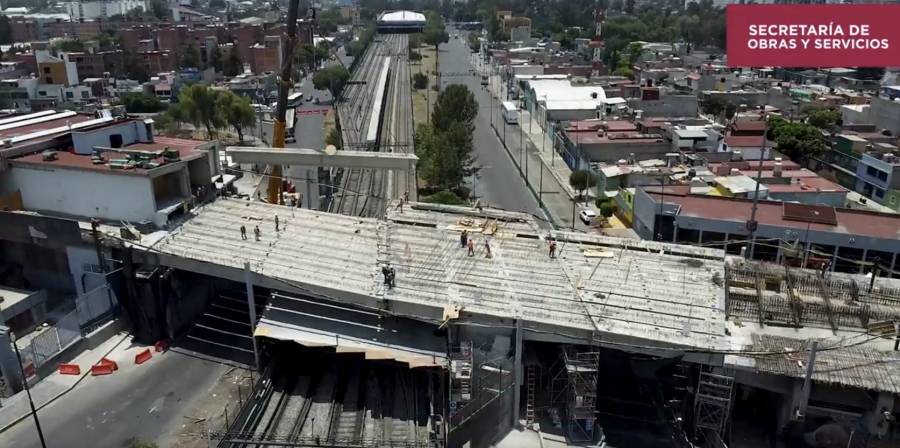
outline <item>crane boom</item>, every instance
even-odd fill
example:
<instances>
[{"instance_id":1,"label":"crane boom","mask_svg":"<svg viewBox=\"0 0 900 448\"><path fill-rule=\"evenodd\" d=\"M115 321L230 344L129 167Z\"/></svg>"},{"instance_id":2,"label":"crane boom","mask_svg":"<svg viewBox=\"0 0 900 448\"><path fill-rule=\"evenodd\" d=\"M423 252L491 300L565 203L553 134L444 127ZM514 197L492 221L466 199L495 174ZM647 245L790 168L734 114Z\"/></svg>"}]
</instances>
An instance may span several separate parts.
<instances>
[{"instance_id":1,"label":"crane boom","mask_svg":"<svg viewBox=\"0 0 900 448\"><path fill-rule=\"evenodd\" d=\"M287 21L287 41L282 53L282 70L278 85L278 95L276 111L273 126L272 146L276 148L285 148L286 124L287 98L289 90L292 85L292 65L297 35L297 20L299 5L299 0L290 0L288 8ZM282 186L282 165L272 165L269 171L270 175L268 179L267 197L268 203L279 204L284 202L281 192Z\"/></svg>"}]
</instances>

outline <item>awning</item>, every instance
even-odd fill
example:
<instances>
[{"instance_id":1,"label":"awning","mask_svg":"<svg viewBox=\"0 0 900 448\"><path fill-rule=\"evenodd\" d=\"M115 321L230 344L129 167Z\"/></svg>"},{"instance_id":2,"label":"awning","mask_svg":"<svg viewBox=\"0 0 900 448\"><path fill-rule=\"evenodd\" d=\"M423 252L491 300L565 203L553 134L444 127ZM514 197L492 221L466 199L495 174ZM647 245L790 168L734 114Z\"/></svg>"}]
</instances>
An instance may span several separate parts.
<instances>
[{"instance_id":1,"label":"awning","mask_svg":"<svg viewBox=\"0 0 900 448\"><path fill-rule=\"evenodd\" d=\"M363 353L366 359L377 360L392 360L405 363L412 367L446 367L446 339L435 334L433 325L417 321L310 299L274 293L253 335L294 342L309 347L333 347L337 353Z\"/></svg>"}]
</instances>

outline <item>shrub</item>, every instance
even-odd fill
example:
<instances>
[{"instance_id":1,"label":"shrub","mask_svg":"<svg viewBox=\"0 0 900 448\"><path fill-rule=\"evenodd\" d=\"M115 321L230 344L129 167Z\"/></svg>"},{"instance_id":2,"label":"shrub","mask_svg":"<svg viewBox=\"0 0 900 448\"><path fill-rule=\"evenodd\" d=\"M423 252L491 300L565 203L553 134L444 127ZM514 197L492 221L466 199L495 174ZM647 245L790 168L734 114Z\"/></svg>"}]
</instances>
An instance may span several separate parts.
<instances>
[{"instance_id":1,"label":"shrub","mask_svg":"<svg viewBox=\"0 0 900 448\"><path fill-rule=\"evenodd\" d=\"M455 193L449 190L443 190L428 196L422 198L422 202L439 204L452 205L465 205L465 201L461 198Z\"/></svg>"},{"instance_id":2,"label":"shrub","mask_svg":"<svg viewBox=\"0 0 900 448\"><path fill-rule=\"evenodd\" d=\"M412 78L413 80L413 87L418 90L427 88L428 84L428 78L425 74L419 73L415 73Z\"/></svg>"}]
</instances>

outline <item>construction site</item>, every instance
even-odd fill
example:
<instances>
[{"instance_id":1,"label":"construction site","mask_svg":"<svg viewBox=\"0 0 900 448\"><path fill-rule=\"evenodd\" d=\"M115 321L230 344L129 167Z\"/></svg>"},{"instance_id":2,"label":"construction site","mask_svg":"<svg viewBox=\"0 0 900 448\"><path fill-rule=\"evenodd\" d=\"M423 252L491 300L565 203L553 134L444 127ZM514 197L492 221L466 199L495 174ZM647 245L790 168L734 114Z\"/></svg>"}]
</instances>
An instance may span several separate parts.
<instances>
[{"instance_id":1,"label":"construction site","mask_svg":"<svg viewBox=\"0 0 900 448\"><path fill-rule=\"evenodd\" d=\"M382 220L230 199L219 199L192 211L188 220L170 232L145 236L139 243L116 240L114 252L130 267L136 285L123 291L123 305L146 339L172 336L176 344L255 367L259 372L253 400L223 428L213 428L207 436L220 446L492 446L523 430L571 446L721 447L800 446L789 441L827 425L839 425L856 446L897 446L898 340L900 288L896 280L836 274L745 261L720 250L541 229L531 215L496 210L414 203L389 205ZM241 225L261 228L259 238L240 238ZM471 254L462 240L463 233L475 242ZM195 293L177 293L189 282Z\"/></svg>"}]
</instances>

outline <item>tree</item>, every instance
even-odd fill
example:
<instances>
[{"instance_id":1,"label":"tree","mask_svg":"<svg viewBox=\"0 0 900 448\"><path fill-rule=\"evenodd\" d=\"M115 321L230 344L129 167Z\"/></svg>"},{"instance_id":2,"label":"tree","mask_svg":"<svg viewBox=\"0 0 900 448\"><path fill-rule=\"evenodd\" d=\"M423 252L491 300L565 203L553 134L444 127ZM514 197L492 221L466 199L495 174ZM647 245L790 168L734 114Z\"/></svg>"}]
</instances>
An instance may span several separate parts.
<instances>
[{"instance_id":1,"label":"tree","mask_svg":"<svg viewBox=\"0 0 900 448\"><path fill-rule=\"evenodd\" d=\"M707 95L701 103L701 108L704 113L717 117L724 112L725 112L727 107L730 102L718 95Z\"/></svg>"},{"instance_id":2,"label":"tree","mask_svg":"<svg viewBox=\"0 0 900 448\"><path fill-rule=\"evenodd\" d=\"M841 112L836 110L821 108L814 108L816 109L806 111L807 123L817 128L825 130L831 130L835 128L841 120Z\"/></svg>"},{"instance_id":3,"label":"tree","mask_svg":"<svg viewBox=\"0 0 900 448\"><path fill-rule=\"evenodd\" d=\"M458 189L463 181L464 177L471 174L474 161L472 154L471 133L459 122L454 122L446 132L442 132L429 124L423 123L418 126L415 136L416 155L420 158L416 169L429 186L437 190L447 190Z\"/></svg>"},{"instance_id":4,"label":"tree","mask_svg":"<svg viewBox=\"0 0 900 448\"><path fill-rule=\"evenodd\" d=\"M423 40L426 44L434 46L435 52L439 52L439 46L440 44L449 42L449 35L443 27L429 27L424 30Z\"/></svg>"},{"instance_id":5,"label":"tree","mask_svg":"<svg viewBox=\"0 0 900 448\"><path fill-rule=\"evenodd\" d=\"M147 3L150 15L161 21L169 20L170 15L170 10L165 1L166 0L149 0Z\"/></svg>"},{"instance_id":6,"label":"tree","mask_svg":"<svg viewBox=\"0 0 900 448\"><path fill-rule=\"evenodd\" d=\"M413 87L418 90L426 89L428 85L428 78L426 74L420 73L415 73L412 77L413 83Z\"/></svg>"},{"instance_id":7,"label":"tree","mask_svg":"<svg viewBox=\"0 0 900 448\"><path fill-rule=\"evenodd\" d=\"M466 202L455 193L449 190L442 190L430 195L422 198L422 202L429 203L451 205L465 205Z\"/></svg>"},{"instance_id":8,"label":"tree","mask_svg":"<svg viewBox=\"0 0 900 448\"><path fill-rule=\"evenodd\" d=\"M342 143L340 134L337 128L332 128L328 133L325 138L325 144L334 146L338 149L342 149Z\"/></svg>"},{"instance_id":9,"label":"tree","mask_svg":"<svg viewBox=\"0 0 900 448\"><path fill-rule=\"evenodd\" d=\"M217 9L218 10L225 9L227 5L226 4L225 0L209 0L208 5L209 8Z\"/></svg>"},{"instance_id":10,"label":"tree","mask_svg":"<svg viewBox=\"0 0 900 448\"><path fill-rule=\"evenodd\" d=\"M240 58L240 54L236 47L232 46L223 64L223 73L225 76L232 77L243 73L243 64Z\"/></svg>"},{"instance_id":11,"label":"tree","mask_svg":"<svg viewBox=\"0 0 900 448\"><path fill-rule=\"evenodd\" d=\"M193 43L189 43L188 45L182 48L181 55L179 63L179 68L200 68L200 63L201 61L199 52L197 48Z\"/></svg>"},{"instance_id":12,"label":"tree","mask_svg":"<svg viewBox=\"0 0 900 448\"><path fill-rule=\"evenodd\" d=\"M476 52L480 50L481 46L480 38L479 38L478 34L474 33L470 33L467 38L467 42L469 47L472 52Z\"/></svg>"},{"instance_id":13,"label":"tree","mask_svg":"<svg viewBox=\"0 0 900 448\"><path fill-rule=\"evenodd\" d=\"M583 197L586 190L595 186L597 182L597 178L589 170L578 170L572 172L569 177L570 186L574 189L579 192L579 196Z\"/></svg>"},{"instance_id":14,"label":"tree","mask_svg":"<svg viewBox=\"0 0 900 448\"><path fill-rule=\"evenodd\" d=\"M217 73L223 70L223 66L222 54L220 48L217 44L211 53L207 66L213 68Z\"/></svg>"},{"instance_id":15,"label":"tree","mask_svg":"<svg viewBox=\"0 0 900 448\"><path fill-rule=\"evenodd\" d=\"M224 126L225 122L224 117L219 108L218 96L217 92L204 85L196 84L184 87L178 95L178 107L183 117L196 126L204 126L209 136L213 138L215 134L215 130Z\"/></svg>"},{"instance_id":16,"label":"tree","mask_svg":"<svg viewBox=\"0 0 900 448\"><path fill-rule=\"evenodd\" d=\"M11 25L10 21L8 16L4 15L0 15L0 44L9 44L13 43L13 37Z\"/></svg>"},{"instance_id":17,"label":"tree","mask_svg":"<svg viewBox=\"0 0 900 448\"><path fill-rule=\"evenodd\" d=\"M128 78L136 80L143 83L149 81L150 77L142 61L138 59L134 52L133 52L128 49L123 50L123 70Z\"/></svg>"},{"instance_id":18,"label":"tree","mask_svg":"<svg viewBox=\"0 0 900 448\"><path fill-rule=\"evenodd\" d=\"M438 96L432 112L431 121L435 128L442 131L448 130L451 124L456 121L464 123L467 129L473 129L473 122L478 112L478 104L473 93L464 85L458 84L451 84L444 89Z\"/></svg>"},{"instance_id":19,"label":"tree","mask_svg":"<svg viewBox=\"0 0 900 448\"><path fill-rule=\"evenodd\" d=\"M233 92L225 90L216 93L217 109L223 116L223 120L236 129L239 140L243 143L243 129L250 126L254 125L256 120L255 112L248 98L234 94Z\"/></svg>"},{"instance_id":20,"label":"tree","mask_svg":"<svg viewBox=\"0 0 900 448\"><path fill-rule=\"evenodd\" d=\"M345 84L350 79L350 73L343 65L332 65L315 73L313 80L314 87L319 90L328 90L331 94L333 99L332 104L333 106L339 98Z\"/></svg>"},{"instance_id":21,"label":"tree","mask_svg":"<svg viewBox=\"0 0 900 448\"><path fill-rule=\"evenodd\" d=\"M416 62L421 61L422 57L422 56L419 52L415 51L410 51L408 57L410 61L414 61Z\"/></svg>"},{"instance_id":22,"label":"tree","mask_svg":"<svg viewBox=\"0 0 900 448\"><path fill-rule=\"evenodd\" d=\"M122 102L127 112L134 113L155 113L163 110L165 107L156 96L149 95L142 93L126 93L122 98Z\"/></svg>"},{"instance_id":23,"label":"tree","mask_svg":"<svg viewBox=\"0 0 900 448\"><path fill-rule=\"evenodd\" d=\"M829 150L829 145L821 131L813 125L797 121L791 122L780 117L771 117L768 122L768 132L767 136L776 142L778 151L796 160L801 160L821 154Z\"/></svg>"},{"instance_id":24,"label":"tree","mask_svg":"<svg viewBox=\"0 0 900 448\"><path fill-rule=\"evenodd\" d=\"M613 206L610 201L606 201L601 205L599 209L600 211L600 215L607 219L607 220L613 216L614 210Z\"/></svg>"},{"instance_id":25,"label":"tree","mask_svg":"<svg viewBox=\"0 0 900 448\"><path fill-rule=\"evenodd\" d=\"M80 40L74 39L64 39L55 42L53 46L60 51L65 52L80 52L84 51L84 44Z\"/></svg>"},{"instance_id":26,"label":"tree","mask_svg":"<svg viewBox=\"0 0 900 448\"><path fill-rule=\"evenodd\" d=\"M356 57L362 54L363 50L365 49L365 45L362 41L358 40L354 40L345 44L345 51L347 55L352 57Z\"/></svg>"}]
</instances>

